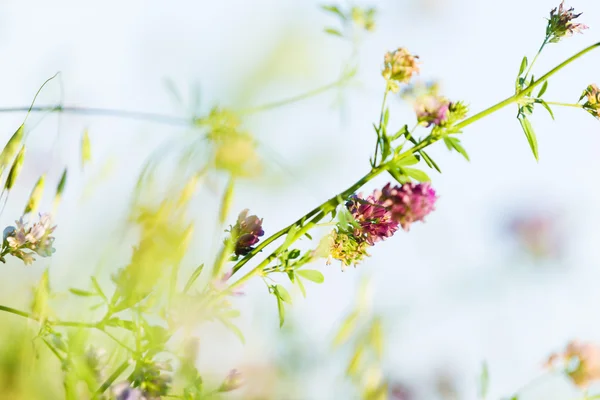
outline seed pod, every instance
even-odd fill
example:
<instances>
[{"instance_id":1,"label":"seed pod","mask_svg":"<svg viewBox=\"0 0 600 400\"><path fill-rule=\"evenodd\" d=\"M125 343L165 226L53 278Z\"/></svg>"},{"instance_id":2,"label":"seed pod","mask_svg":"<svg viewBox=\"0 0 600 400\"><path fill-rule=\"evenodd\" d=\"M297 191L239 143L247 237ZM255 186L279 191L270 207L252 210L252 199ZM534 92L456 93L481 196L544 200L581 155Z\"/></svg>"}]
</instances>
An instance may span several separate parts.
<instances>
[{"instance_id":1,"label":"seed pod","mask_svg":"<svg viewBox=\"0 0 600 400\"><path fill-rule=\"evenodd\" d=\"M66 186L67 178L67 174L68 168L65 168L62 174L59 182L57 186L56 192L54 200L53 208L56 209L56 208L62 197L62 195Z\"/></svg>"},{"instance_id":2,"label":"seed pod","mask_svg":"<svg viewBox=\"0 0 600 400\"><path fill-rule=\"evenodd\" d=\"M91 144L89 136L88 131L89 130L85 129L82 137L81 144L81 161L82 169L85 165L85 164L91 160Z\"/></svg>"},{"instance_id":3,"label":"seed pod","mask_svg":"<svg viewBox=\"0 0 600 400\"><path fill-rule=\"evenodd\" d=\"M11 163L15 156L18 150L24 134L24 125L22 124L12 136L9 140L0 154L0 174L5 170L7 166Z\"/></svg>"},{"instance_id":4,"label":"seed pod","mask_svg":"<svg viewBox=\"0 0 600 400\"><path fill-rule=\"evenodd\" d=\"M9 172L4 188L6 190L10 191L14 185L20 173L24 161L25 153L25 148L24 144L21 148L14 161Z\"/></svg>"},{"instance_id":5,"label":"seed pod","mask_svg":"<svg viewBox=\"0 0 600 400\"><path fill-rule=\"evenodd\" d=\"M35 212L38 208L40 202L43 195L45 183L45 175L40 176L33 189L31 193L27 204L23 213L26 214L31 212Z\"/></svg>"}]
</instances>

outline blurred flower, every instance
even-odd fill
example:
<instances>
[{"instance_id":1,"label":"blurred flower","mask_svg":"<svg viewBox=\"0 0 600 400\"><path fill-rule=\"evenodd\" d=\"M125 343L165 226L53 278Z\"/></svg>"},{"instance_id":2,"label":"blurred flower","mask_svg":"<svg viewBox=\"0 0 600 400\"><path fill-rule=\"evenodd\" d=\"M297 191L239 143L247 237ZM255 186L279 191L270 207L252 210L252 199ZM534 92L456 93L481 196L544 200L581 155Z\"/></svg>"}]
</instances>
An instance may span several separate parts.
<instances>
[{"instance_id":1,"label":"blurred flower","mask_svg":"<svg viewBox=\"0 0 600 400\"><path fill-rule=\"evenodd\" d=\"M443 97L435 95L430 95L428 96L424 96L420 98L415 102L414 107L417 117L419 123L428 127L432 125L440 126L448 120L451 104L449 100Z\"/></svg>"},{"instance_id":2,"label":"blurred flower","mask_svg":"<svg viewBox=\"0 0 600 400\"><path fill-rule=\"evenodd\" d=\"M227 376L221 386L219 390L221 392L227 392L235 390L241 387L243 383L242 373L236 369L232 369Z\"/></svg>"},{"instance_id":3,"label":"blurred flower","mask_svg":"<svg viewBox=\"0 0 600 400\"><path fill-rule=\"evenodd\" d=\"M385 79L389 81L396 81L400 83L408 83L411 79L413 75L419 73L418 56L413 56L404 48L400 48L391 52L387 52L384 57L384 66L382 74Z\"/></svg>"},{"instance_id":4,"label":"blurred flower","mask_svg":"<svg viewBox=\"0 0 600 400\"><path fill-rule=\"evenodd\" d=\"M253 248L253 246L259 242L259 238L264 235L264 231L262 228L262 224L263 220L254 215L248 216L249 209L245 209L239 214L237 223L231 229L231 239L234 243L234 251L236 255L241 256L248 254Z\"/></svg>"},{"instance_id":5,"label":"blurred flower","mask_svg":"<svg viewBox=\"0 0 600 400\"><path fill-rule=\"evenodd\" d=\"M140 389L131 387L129 382L122 382L115 385L112 389L113 396L115 397L115 400L149 400Z\"/></svg>"},{"instance_id":6,"label":"blurred flower","mask_svg":"<svg viewBox=\"0 0 600 400\"><path fill-rule=\"evenodd\" d=\"M561 363L565 372L578 387L586 387L592 382L600 379L600 347L589 343L582 343L578 341L571 341L567 346L564 352L557 354L552 354L548 359L546 363L546 367L553 367L556 363Z\"/></svg>"},{"instance_id":7,"label":"blurred flower","mask_svg":"<svg viewBox=\"0 0 600 400\"><path fill-rule=\"evenodd\" d=\"M26 265L31 264L34 260L33 253L24 251L28 250L32 251L43 257L48 257L52 255L55 250L52 246L54 239L51 235L57 226L51 226L51 218L49 214L39 214L40 218L38 222L34 223L32 227L28 227L22 218L15 222L17 227L11 226L4 229L4 237L2 253L0 260L4 262L3 255L10 254L21 259Z\"/></svg>"},{"instance_id":8,"label":"blurred flower","mask_svg":"<svg viewBox=\"0 0 600 400\"><path fill-rule=\"evenodd\" d=\"M428 182L415 184L411 182L402 185L393 187L388 183L382 190L382 199L383 205L390 209L393 219L399 223L405 231L409 230L410 226L413 222L422 221L428 214L434 210L434 206L437 199L435 191Z\"/></svg>"},{"instance_id":9,"label":"blurred flower","mask_svg":"<svg viewBox=\"0 0 600 400\"><path fill-rule=\"evenodd\" d=\"M356 26L365 30L371 32L375 30L375 20L376 8L370 8L364 9L356 6L351 8L351 17L353 22Z\"/></svg>"},{"instance_id":10,"label":"blurred flower","mask_svg":"<svg viewBox=\"0 0 600 400\"><path fill-rule=\"evenodd\" d=\"M550 214L541 212L529 211L522 215L518 215L512 218L508 226L508 232L526 252L536 258L556 258L560 256L562 245L564 242L559 224L556 218Z\"/></svg>"},{"instance_id":11,"label":"blurred flower","mask_svg":"<svg viewBox=\"0 0 600 400\"><path fill-rule=\"evenodd\" d=\"M587 101L583 104L583 108L595 117L600 119L600 88L595 84L590 84L586 89L581 97L580 102L583 98L587 97Z\"/></svg>"},{"instance_id":12,"label":"blurred flower","mask_svg":"<svg viewBox=\"0 0 600 400\"><path fill-rule=\"evenodd\" d=\"M411 391L407 387L402 384L398 383L394 383L390 385L389 396L389 400L411 400L414 398Z\"/></svg>"},{"instance_id":13,"label":"blurred flower","mask_svg":"<svg viewBox=\"0 0 600 400\"><path fill-rule=\"evenodd\" d=\"M329 260L327 264L331 264L331 259L336 259L342 262L344 266L356 265L366 257L369 256L367 252L368 244L367 242L356 238L353 234L342 230L333 230L328 237L329 241Z\"/></svg>"},{"instance_id":14,"label":"blurred flower","mask_svg":"<svg viewBox=\"0 0 600 400\"><path fill-rule=\"evenodd\" d=\"M376 242L392 236L398 230L398 223L392 219L392 213L383 205L381 197L381 191L375 190L373 194L365 198L360 194L351 198L346 204L347 207L360 227L354 229L354 234L356 238L366 241L370 245L374 245Z\"/></svg>"},{"instance_id":15,"label":"blurred flower","mask_svg":"<svg viewBox=\"0 0 600 400\"><path fill-rule=\"evenodd\" d=\"M213 285L214 288L219 291L224 291L228 287L227 283L230 277L232 276L233 272L232 270L227 271L229 272L224 273L221 277L221 278L214 280ZM234 296L244 296L245 294L242 290L241 291L242 287L239 287L235 289L230 293L230 294Z\"/></svg>"},{"instance_id":16,"label":"blurred flower","mask_svg":"<svg viewBox=\"0 0 600 400\"><path fill-rule=\"evenodd\" d=\"M574 8L565 9L564 4L564 0L563 0L557 9L555 8L551 11L546 30L546 34L549 43L557 43L564 37L570 37L575 33L579 33L588 28L587 26L579 23L572 22L582 14L575 14L573 12Z\"/></svg>"}]
</instances>

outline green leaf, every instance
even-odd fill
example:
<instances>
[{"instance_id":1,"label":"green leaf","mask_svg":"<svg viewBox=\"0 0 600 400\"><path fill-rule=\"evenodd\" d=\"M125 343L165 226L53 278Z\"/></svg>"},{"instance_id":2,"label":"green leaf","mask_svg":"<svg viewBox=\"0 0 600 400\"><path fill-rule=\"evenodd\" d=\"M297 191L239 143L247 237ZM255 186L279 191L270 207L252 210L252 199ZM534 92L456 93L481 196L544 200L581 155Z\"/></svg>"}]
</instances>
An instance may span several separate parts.
<instances>
[{"instance_id":1,"label":"green leaf","mask_svg":"<svg viewBox=\"0 0 600 400\"><path fill-rule=\"evenodd\" d=\"M92 157L91 154L91 143L90 141L88 129L85 129L81 140L81 164L82 168L90 161Z\"/></svg>"},{"instance_id":2,"label":"green leaf","mask_svg":"<svg viewBox=\"0 0 600 400\"><path fill-rule=\"evenodd\" d=\"M91 278L92 284L98 295L100 295L104 300L108 302L108 298L107 297L102 290L96 278L92 276Z\"/></svg>"},{"instance_id":3,"label":"green leaf","mask_svg":"<svg viewBox=\"0 0 600 400\"><path fill-rule=\"evenodd\" d=\"M406 135L410 132L409 131L408 125L405 125L391 137L391 140L395 140L399 138L404 135Z\"/></svg>"},{"instance_id":4,"label":"green leaf","mask_svg":"<svg viewBox=\"0 0 600 400\"><path fill-rule=\"evenodd\" d=\"M285 319L285 310L283 302L280 298L281 297L277 297L277 303L279 320L280 328L283 326Z\"/></svg>"},{"instance_id":5,"label":"green leaf","mask_svg":"<svg viewBox=\"0 0 600 400\"><path fill-rule=\"evenodd\" d=\"M389 118L389 108L386 108L385 112L384 113L383 122L383 126L386 127L388 126Z\"/></svg>"},{"instance_id":6,"label":"green leaf","mask_svg":"<svg viewBox=\"0 0 600 400\"><path fill-rule=\"evenodd\" d=\"M520 122L529 144L532 151L536 160L539 160L538 155L538 145L536 136L532 126L528 119L523 115L519 119Z\"/></svg>"},{"instance_id":7,"label":"green leaf","mask_svg":"<svg viewBox=\"0 0 600 400\"><path fill-rule=\"evenodd\" d=\"M296 282L304 298L306 298L306 293L305 289L304 284L303 284L301 279L297 277L296 280Z\"/></svg>"},{"instance_id":8,"label":"green leaf","mask_svg":"<svg viewBox=\"0 0 600 400\"><path fill-rule=\"evenodd\" d=\"M352 312L354 313L349 314L343 322L340 328L333 341L333 346L337 347L345 343L356 329L357 328L358 314L357 312Z\"/></svg>"},{"instance_id":9,"label":"green leaf","mask_svg":"<svg viewBox=\"0 0 600 400\"><path fill-rule=\"evenodd\" d=\"M371 327L370 334L369 334L372 347L373 347L376 352L377 356L381 359L383 355L383 350L384 344L382 323L380 318L376 318L373 323Z\"/></svg>"},{"instance_id":10,"label":"green leaf","mask_svg":"<svg viewBox=\"0 0 600 400\"><path fill-rule=\"evenodd\" d=\"M444 142L449 150L453 150L453 149L460 153L467 161L471 161L466 151L461 144L460 140L456 138L447 136L444 137Z\"/></svg>"},{"instance_id":11,"label":"green leaf","mask_svg":"<svg viewBox=\"0 0 600 400\"><path fill-rule=\"evenodd\" d=\"M319 271L315 270L307 270L303 269L301 270L297 270L296 273L306 279L316 283L322 283L324 282L324 278L323 274Z\"/></svg>"},{"instance_id":12,"label":"green leaf","mask_svg":"<svg viewBox=\"0 0 600 400\"><path fill-rule=\"evenodd\" d=\"M238 318L241 314L239 310L231 309L229 310L227 310L221 313L220 316L224 318Z\"/></svg>"},{"instance_id":13,"label":"green leaf","mask_svg":"<svg viewBox=\"0 0 600 400\"><path fill-rule=\"evenodd\" d=\"M555 117L553 112L549 105L543 100L539 99L538 101L549 113L552 119L555 120Z\"/></svg>"},{"instance_id":14,"label":"green leaf","mask_svg":"<svg viewBox=\"0 0 600 400\"><path fill-rule=\"evenodd\" d=\"M328 27L329 28L325 28L325 33L329 34L334 36L343 37L343 34L338 30L337 29Z\"/></svg>"},{"instance_id":15,"label":"green leaf","mask_svg":"<svg viewBox=\"0 0 600 400\"><path fill-rule=\"evenodd\" d=\"M427 164L430 168L435 169L438 173L442 173L441 169L439 167L431 157L424 151L420 151L420 153Z\"/></svg>"},{"instance_id":16,"label":"green leaf","mask_svg":"<svg viewBox=\"0 0 600 400\"><path fill-rule=\"evenodd\" d=\"M346 17L343 13L338 7L334 6L323 5L321 7L324 11L335 14L343 20L347 19L346 18Z\"/></svg>"},{"instance_id":17,"label":"green leaf","mask_svg":"<svg viewBox=\"0 0 600 400\"><path fill-rule=\"evenodd\" d=\"M356 348L354 353L349 363L346 371L347 375L352 376L356 375L362 363L365 347L364 349L364 344L360 343Z\"/></svg>"},{"instance_id":18,"label":"green leaf","mask_svg":"<svg viewBox=\"0 0 600 400\"><path fill-rule=\"evenodd\" d=\"M31 193L27 204L24 211L24 214L27 214L31 212L35 212L37 210L43 194L45 183L45 175L41 175L37 181Z\"/></svg>"},{"instance_id":19,"label":"green leaf","mask_svg":"<svg viewBox=\"0 0 600 400\"><path fill-rule=\"evenodd\" d=\"M411 154L408 156L400 159L394 164L397 166L408 166L417 164L420 160L415 156Z\"/></svg>"},{"instance_id":20,"label":"green leaf","mask_svg":"<svg viewBox=\"0 0 600 400\"><path fill-rule=\"evenodd\" d=\"M299 257L301 253L299 249L294 249L290 251L288 255L288 259L295 259Z\"/></svg>"},{"instance_id":21,"label":"green leaf","mask_svg":"<svg viewBox=\"0 0 600 400\"><path fill-rule=\"evenodd\" d=\"M398 170L392 169L391 168L388 172L398 183L403 184L404 184L410 181L410 179L404 175Z\"/></svg>"},{"instance_id":22,"label":"green leaf","mask_svg":"<svg viewBox=\"0 0 600 400\"><path fill-rule=\"evenodd\" d=\"M290 295L286 288L279 284L277 284L275 290L276 290L276 294L278 298L290 304L292 304L292 300Z\"/></svg>"},{"instance_id":23,"label":"green leaf","mask_svg":"<svg viewBox=\"0 0 600 400\"><path fill-rule=\"evenodd\" d=\"M483 362L482 367L482 368L479 380L479 394L481 399L485 399L487 396L489 389L489 374L488 367L486 362Z\"/></svg>"},{"instance_id":24,"label":"green leaf","mask_svg":"<svg viewBox=\"0 0 600 400\"><path fill-rule=\"evenodd\" d=\"M540 90L537 96L538 98L542 96L546 91L548 87L548 81L546 80Z\"/></svg>"},{"instance_id":25,"label":"green leaf","mask_svg":"<svg viewBox=\"0 0 600 400\"><path fill-rule=\"evenodd\" d=\"M183 293L186 293L191 287L197 279L201 274L203 270L204 266L204 264L202 264L194 270L188 279L188 280L184 288Z\"/></svg>"},{"instance_id":26,"label":"green leaf","mask_svg":"<svg viewBox=\"0 0 600 400\"><path fill-rule=\"evenodd\" d=\"M96 293L87 291L74 288L70 288L69 291L73 294L77 296L86 297L93 297L99 295Z\"/></svg>"},{"instance_id":27,"label":"green leaf","mask_svg":"<svg viewBox=\"0 0 600 400\"><path fill-rule=\"evenodd\" d=\"M311 240L313 239L311 235L307 232L308 233L303 234L310 240ZM332 217L335 218L335 216Z\"/></svg>"},{"instance_id":28,"label":"green leaf","mask_svg":"<svg viewBox=\"0 0 600 400\"><path fill-rule=\"evenodd\" d=\"M284 249L289 247L295 240L296 239L296 235L299 229L299 225L295 224L289 230L286 236L286 238L284 242L281 247L282 248Z\"/></svg>"},{"instance_id":29,"label":"green leaf","mask_svg":"<svg viewBox=\"0 0 600 400\"><path fill-rule=\"evenodd\" d=\"M245 339L243 334L241 330L234 324L228 320L220 317L217 317L222 324L238 337L238 338L242 344L245 344Z\"/></svg>"},{"instance_id":30,"label":"green leaf","mask_svg":"<svg viewBox=\"0 0 600 400\"><path fill-rule=\"evenodd\" d=\"M65 168L58 183L54 200L54 207L56 207L60 201L64 192L66 186L67 180L68 169L66 168Z\"/></svg>"},{"instance_id":31,"label":"green leaf","mask_svg":"<svg viewBox=\"0 0 600 400\"><path fill-rule=\"evenodd\" d=\"M430 179L426 173L420 170L411 168L403 168L403 170L407 175L416 180L420 182L425 182L430 181Z\"/></svg>"},{"instance_id":32,"label":"green leaf","mask_svg":"<svg viewBox=\"0 0 600 400\"><path fill-rule=\"evenodd\" d=\"M528 60L526 56L522 59L522 61L520 67L519 74L518 74L519 76L523 74L528 65Z\"/></svg>"}]
</instances>

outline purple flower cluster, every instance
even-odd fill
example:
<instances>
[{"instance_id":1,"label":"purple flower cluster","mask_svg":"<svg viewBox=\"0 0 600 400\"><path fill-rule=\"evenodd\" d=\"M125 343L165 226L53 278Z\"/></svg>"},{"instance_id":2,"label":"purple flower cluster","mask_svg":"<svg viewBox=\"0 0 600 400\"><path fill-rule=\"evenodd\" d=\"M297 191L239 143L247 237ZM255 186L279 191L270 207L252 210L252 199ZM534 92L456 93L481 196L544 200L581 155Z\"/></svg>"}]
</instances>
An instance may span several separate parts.
<instances>
[{"instance_id":1,"label":"purple flower cluster","mask_svg":"<svg viewBox=\"0 0 600 400\"><path fill-rule=\"evenodd\" d=\"M423 221L426 216L433 211L437 197L434 189L427 182L415 184L411 182L398 186L392 186L388 183L382 190L381 200L383 205L390 210L393 220L399 223L404 230L408 231L412 222Z\"/></svg>"},{"instance_id":2,"label":"purple flower cluster","mask_svg":"<svg viewBox=\"0 0 600 400\"><path fill-rule=\"evenodd\" d=\"M546 31L547 39L549 43L557 43L564 37L570 37L575 33L579 33L588 28L586 25L572 22L582 14L580 13L575 15L573 7L568 9L564 6L564 0L563 0L558 8L554 8L551 12Z\"/></svg>"},{"instance_id":3,"label":"purple flower cluster","mask_svg":"<svg viewBox=\"0 0 600 400\"><path fill-rule=\"evenodd\" d=\"M342 261L344 265L356 264L368 255L367 250L368 246L372 246L377 242L392 236L401 227L407 232L413 222L422 221L434 208L437 197L432 187L427 183L414 183L410 182L400 186L388 184L381 190L375 190L372 195L365 197L360 194L353 197L346 203L346 207L354 219L350 227L340 226L329 237L329 257Z\"/></svg>"},{"instance_id":4,"label":"purple flower cluster","mask_svg":"<svg viewBox=\"0 0 600 400\"><path fill-rule=\"evenodd\" d=\"M433 125L439 126L446 122L449 116L451 103L448 99L435 95L429 95L421 98L416 101L414 107L417 117L419 123L429 127Z\"/></svg>"},{"instance_id":5,"label":"purple flower cluster","mask_svg":"<svg viewBox=\"0 0 600 400\"><path fill-rule=\"evenodd\" d=\"M249 210L245 209L239 214L237 222L231 229L231 239L234 243L234 251L237 256L242 256L247 254L252 250L254 245L258 243L260 239L264 234L264 230L262 228L262 224L263 220L254 215L248 216Z\"/></svg>"}]
</instances>

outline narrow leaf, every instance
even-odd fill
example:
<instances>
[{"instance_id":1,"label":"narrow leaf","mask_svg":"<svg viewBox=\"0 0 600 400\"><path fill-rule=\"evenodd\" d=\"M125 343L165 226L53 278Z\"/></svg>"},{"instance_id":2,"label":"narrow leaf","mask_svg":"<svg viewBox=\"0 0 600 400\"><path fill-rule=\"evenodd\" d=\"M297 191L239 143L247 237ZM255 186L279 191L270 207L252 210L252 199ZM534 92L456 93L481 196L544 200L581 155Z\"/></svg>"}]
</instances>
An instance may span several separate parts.
<instances>
[{"instance_id":1,"label":"narrow leaf","mask_svg":"<svg viewBox=\"0 0 600 400\"><path fill-rule=\"evenodd\" d=\"M92 276L91 278L92 284L97 293L106 301L108 302L108 298L107 297L102 290L96 278Z\"/></svg>"},{"instance_id":2,"label":"narrow leaf","mask_svg":"<svg viewBox=\"0 0 600 400\"><path fill-rule=\"evenodd\" d=\"M482 363L482 368L479 380L479 391L480 399L485 399L487 396L489 389L489 374L488 367L486 362Z\"/></svg>"},{"instance_id":3,"label":"narrow leaf","mask_svg":"<svg viewBox=\"0 0 600 400\"><path fill-rule=\"evenodd\" d=\"M23 123L11 137L0 154L0 174L5 170L8 165L12 162L18 150L24 135L24 126Z\"/></svg>"},{"instance_id":4,"label":"narrow leaf","mask_svg":"<svg viewBox=\"0 0 600 400\"><path fill-rule=\"evenodd\" d=\"M431 168L435 169L438 173L442 173L441 169L439 167L435 162L425 151L421 151L420 153L423 157L423 158L430 168Z\"/></svg>"},{"instance_id":5,"label":"narrow leaf","mask_svg":"<svg viewBox=\"0 0 600 400\"><path fill-rule=\"evenodd\" d=\"M281 297L277 297L277 303L278 311L279 321L280 329L283 325L285 320L285 310L283 302L280 298Z\"/></svg>"},{"instance_id":6,"label":"narrow leaf","mask_svg":"<svg viewBox=\"0 0 600 400\"><path fill-rule=\"evenodd\" d=\"M91 144L89 136L89 133L87 129L85 129L82 136L81 143L81 163L82 169L90 160L91 162Z\"/></svg>"},{"instance_id":7,"label":"narrow leaf","mask_svg":"<svg viewBox=\"0 0 600 400\"><path fill-rule=\"evenodd\" d=\"M286 288L283 286L277 283L276 288L276 293L278 297L279 298L284 301L290 304L292 304L292 300L290 295Z\"/></svg>"},{"instance_id":8,"label":"narrow leaf","mask_svg":"<svg viewBox=\"0 0 600 400\"><path fill-rule=\"evenodd\" d=\"M387 171L396 181L402 185L410 181L410 179L406 176L402 174L399 170L391 169Z\"/></svg>"},{"instance_id":9,"label":"narrow leaf","mask_svg":"<svg viewBox=\"0 0 600 400\"><path fill-rule=\"evenodd\" d=\"M74 288L70 288L69 291L73 294L77 296L84 297L93 297L98 295L96 293L78 289Z\"/></svg>"},{"instance_id":10,"label":"narrow leaf","mask_svg":"<svg viewBox=\"0 0 600 400\"><path fill-rule=\"evenodd\" d=\"M66 186L67 178L67 173L68 169L66 168L65 168L58 183L55 196L54 203L55 207L60 201L64 192Z\"/></svg>"},{"instance_id":11,"label":"narrow leaf","mask_svg":"<svg viewBox=\"0 0 600 400\"><path fill-rule=\"evenodd\" d=\"M22 146L13 163L9 172L4 188L7 190L11 190L15 183L20 173L24 161L25 153L25 146Z\"/></svg>"},{"instance_id":12,"label":"narrow leaf","mask_svg":"<svg viewBox=\"0 0 600 400\"><path fill-rule=\"evenodd\" d=\"M408 166L417 164L419 161L419 159L413 155L412 154L404 158L398 160L395 164L395 165L400 166Z\"/></svg>"},{"instance_id":13,"label":"narrow leaf","mask_svg":"<svg viewBox=\"0 0 600 400\"><path fill-rule=\"evenodd\" d=\"M403 168L403 170L407 175L416 180L420 182L425 182L430 181L430 179L426 173L420 170L411 168Z\"/></svg>"},{"instance_id":14,"label":"narrow leaf","mask_svg":"<svg viewBox=\"0 0 600 400\"><path fill-rule=\"evenodd\" d=\"M197 279L201 274L204 267L204 264L202 264L194 270L188 279L188 280L184 288L183 293L187 293Z\"/></svg>"},{"instance_id":15,"label":"narrow leaf","mask_svg":"<svg viewBox=\"0 0 600 400\"><path fill-rule=\"evenodd\" d=\"M43 193L45 184L45 175L39 176L39 178L31 192L29 199L24 211L24 214L27 214L31 212L35 212L38 208L42 197L43 197Z\"/></svg>"},{"instance_id":16,"label":"narrow leaf","mask_svg":"<svg viewBox=\"0 0 600 400\"><path fill-rule=\"evenodd\" d=\"M460 140L452 137L447 136L445 137L444 138L444 142L449 150L453 150L453 149L460 153L467 161L471 161L466 151L461 144Z\"/></svg>"},{"instance_id":17,"label":"narrow leaf","mask_svg":"<svg viewBox=\"0 0 600 400\"><path fill-rule=\"evenodd\" d=\"M526 56L522 59L522 61L520 67L519 74L518 74L519 76L523 74L528 65L528 60Z\"/></svg>"},{"instance_id":18,"label":"narrow leaf","mask_svg":"<svg viewBox=\"0 0 600 400\"><path fill-rule=\"evenodd\" d=\"M234 183L234 179L230 178L224 193L223 198L221 204L219 218L220 223L224 223L227 218L231 204L233 199Z\"/></svg>"},{"instance_id":19,"label":"narrow leaf","mask_svg":"<svg viewBox=\"0 0 600 400\"><path fill-rule=\"evenodd\" d=\"M334 36L343 37L343 34L338 30L337 29L328 27L329 28L325 28L325 33L329 34Z\"/></svg>"},{"instance_id":20,"label":"narrow leaf","mask_svg":"<svg viewBox=\"0 0 600 400\"><path fill-rule=\"evenodd\" d=\"M549 113L552 119L555 120L555 117L553 112L549 105L543 100L540 99L539 102Z\"/></svg>"},{"instance_id":21,"label":"narrow leaf","mask_svg":"<svg viewBox=\"0 0 600 400\"><path fill-rule=\"evenodd\" d=\"M333 346L337 347L345 343L350 337L357 327L358 313L354 312L349 315L346 318L340 327L340 328L333 341Z\"/></svg>"},{"instance_id":22,"label":"narrow leaf","mask_svg":"<svg viewBox=\"0 0 600 400\"><path fill-rule=\"evenodd\" d=\"M298 286L304 298L306 298L306 291L301 279L297 277L296 278L296 283Z\"/></svg>"},{"instance_id":23,"label":"narrow leaf","mask_svg":"<svg viewBox=\"0 0 600 400\"><path fill-rule=\"evenodd\" d=\"M526 136L528 142L536 160L539 160L538 155L538 145L536 136L531 124L527 118L523 115L519 120Z\"/></svg>"},{"instance_id":24,"label":"narrow leaf","mask_svg":"<svg viewBox=\"0 0 600 400\"><path fill-rule=\"evenodd\" d=\"M346 18L346 17L338 7L334 6L323 5L321 8L325 11L328 12L335 14L343 20L347 19Z\"/></svg>"},{"instance_id":25,"label":"narrow leaf","mask_svg":"<svg viewBox=\"0 0 600 400\"><path fill-rule=\"evenodd\" d=\"M308 270L302 269L296 271L297 275L299 275L306 279L316 283L322 283L324 282L324 278L323 274L319 271L315 270Z\"/></svg>"},{"instance_id":26,"label":"narrow leaf","mask_svg":"<svg viewBox=\"0 0 600 400\"><path fill-rule=\"evenodd\" d=\"M537 96L538 98L544 95L548 87L548 81L546 80L540 90Z\"/></svg>"},{"instance_id":27,"label":"narrow leaf","mask_svg":"<svg viewBox=\"0 0 600 400\"><path fill-rule=\"evenodd\" d=\"M222 324L238 337L238 338L242 344L245 344L245 339L243 334L239 327L238 327L234 324L228 320L224 318L217 317Z\"/></svg>"}]
</instances>

